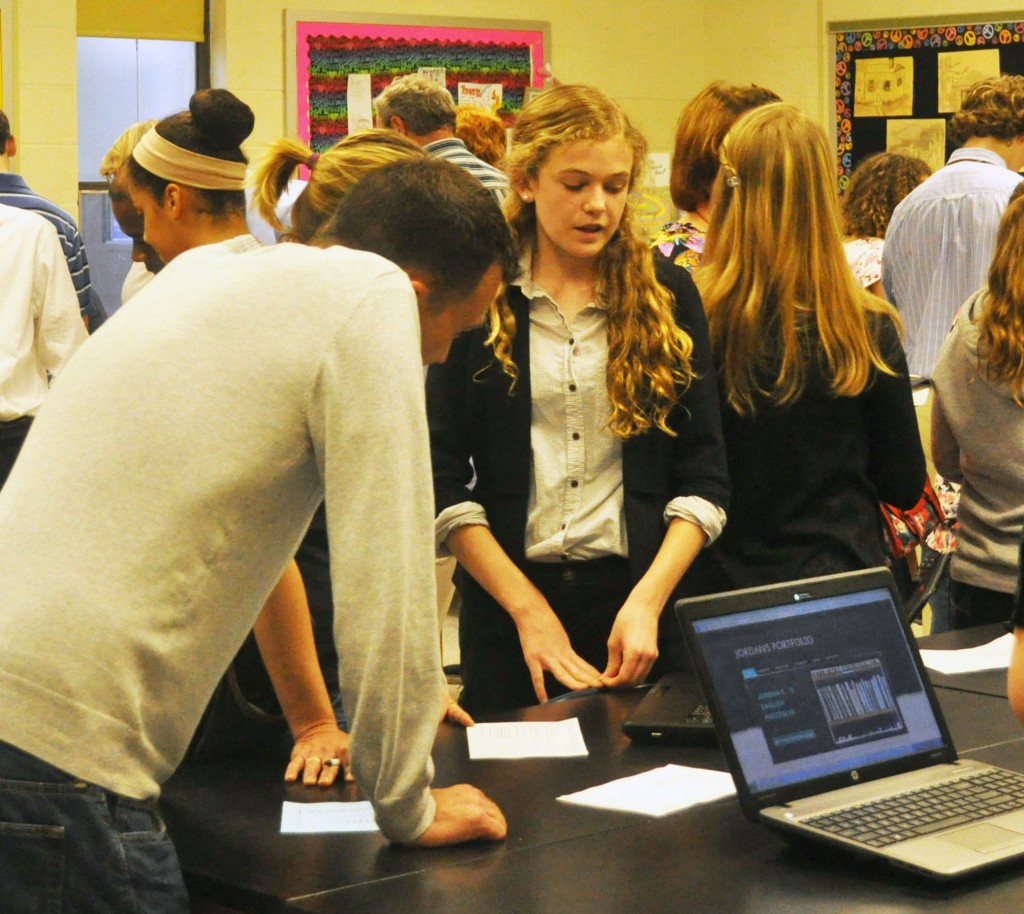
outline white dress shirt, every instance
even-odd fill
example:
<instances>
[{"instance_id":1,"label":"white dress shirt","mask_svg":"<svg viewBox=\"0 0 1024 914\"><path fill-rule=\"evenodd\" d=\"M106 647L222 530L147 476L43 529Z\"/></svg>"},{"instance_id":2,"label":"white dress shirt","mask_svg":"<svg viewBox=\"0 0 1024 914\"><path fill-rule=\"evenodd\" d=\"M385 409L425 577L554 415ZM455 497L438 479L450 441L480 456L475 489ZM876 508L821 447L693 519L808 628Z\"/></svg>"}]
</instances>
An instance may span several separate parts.
<instances>
[{"instance_id":1,"label":"white dress shirt","mask_svg":"<svg viewBox=\"0 0 1024 914\"><path fill-rule=\"evenodd\" d=\"M57 375L70 356L87 337L76 293L56 230L52 224L38 214L0 204L0 362L0 421L8 421L35 414L47 394L50 378Z\"/></svg>"},{"instance_id":2,"label":"white dress shirt","mask_svg":"<svg viewBox=\"0 0 1024 914\"><path fill-rule=\"evenodd\" d=\"M929 379L960 305L985 283L994 251L998 225L1010 194L1022 178L996 153L976 146L956 149L945 166L917 187L896 207L886 233L882 264L882 283L888 299L899 309L904 325L904 346L911 374Z\"/></svg>"}]
</instances>

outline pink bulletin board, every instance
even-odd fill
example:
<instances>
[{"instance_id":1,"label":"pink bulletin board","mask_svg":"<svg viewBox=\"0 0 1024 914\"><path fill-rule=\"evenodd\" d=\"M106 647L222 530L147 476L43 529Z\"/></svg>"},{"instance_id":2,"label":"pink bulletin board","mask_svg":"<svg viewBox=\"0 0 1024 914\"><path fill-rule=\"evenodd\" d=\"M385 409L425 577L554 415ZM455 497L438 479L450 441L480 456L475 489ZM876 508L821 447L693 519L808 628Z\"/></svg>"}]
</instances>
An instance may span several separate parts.
<instances>
[{"instance_id":1,"label":"pink bulletin board","mask_svg":"<svg viewBox=\"0 0 1024 914\"><path fill-rule=\"evenodd\" d=\"M550 33L546 23L491 22L486 20L467 20L423 25L402 21L363 23L307 20L294 13L294 89L289 91L294 101L294 130L315 151L323 151L348 133L347 79L350 74L369 73L374 99L395 77L416 72L421 67L443 67L447 86L456 99L459 82L502 84L502 104L497 114L509 123L522 107L529 87L542 87Z\"/></svg>"}]
</instances>

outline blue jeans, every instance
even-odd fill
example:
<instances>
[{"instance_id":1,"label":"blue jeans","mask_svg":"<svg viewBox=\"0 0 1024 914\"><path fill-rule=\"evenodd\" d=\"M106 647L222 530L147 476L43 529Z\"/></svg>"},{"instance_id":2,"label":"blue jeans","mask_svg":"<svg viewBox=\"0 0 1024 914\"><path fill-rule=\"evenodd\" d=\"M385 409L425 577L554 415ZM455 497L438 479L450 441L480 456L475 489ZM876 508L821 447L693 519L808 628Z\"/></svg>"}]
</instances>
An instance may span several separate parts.
<instances>
[{"instance_id":1,"label":"blue jeans","mask_svg":"<svg viewBox=\"0 0 1024 914\"><path fill-rule=\"evenodd\" d=\"M175 851L153 802L124 798L82 781L6 743L0 741L0 911L43 914L188 914L189 902Z\"/></svg>"},{"instance_id":2,"label":"blue jeans","mask_svg":"<svg viewBox=\"0 0 1024 914\"><path fill-rule=\"evenodd\" d=\"M954 612L950 590L951 579L949 573L949 562L946 567L935 587L933 594L928 602L932 612L930 634L935 634L950 631L957 627L954 622ZM921 559L922 573L926 573L926 569L941 558L940 554L924 544L921 550Z\"/></svg>"}]
</instances>

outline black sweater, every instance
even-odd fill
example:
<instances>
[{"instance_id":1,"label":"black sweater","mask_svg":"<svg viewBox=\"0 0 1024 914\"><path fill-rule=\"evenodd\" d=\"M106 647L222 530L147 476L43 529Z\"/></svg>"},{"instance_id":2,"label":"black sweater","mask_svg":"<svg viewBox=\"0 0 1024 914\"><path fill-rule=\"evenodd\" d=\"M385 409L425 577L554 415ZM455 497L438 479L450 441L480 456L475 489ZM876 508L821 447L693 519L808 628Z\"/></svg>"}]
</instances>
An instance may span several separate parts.
<instances>
[{"instance_id":1,"label":"black sweater","mask_svg":"<svg viewBox=\"0 0 1024 914\"><path fill-rule=\"evenodd\" d=\"M719 540L700 555L684 579L684 590L692 595L878 566L885 561L877 501L884 500L904 509L913 506L922 494L926 472L905 357L894 326L887 317L874 320L881 351L897 376L876 372L866 390L856 397L833 396L820 372L813 373L801 398L785 408L761 401L752 417L740 415L722 400L721 410L732 488L731 508L726 528Z\"/></svg>"}]
</instances>

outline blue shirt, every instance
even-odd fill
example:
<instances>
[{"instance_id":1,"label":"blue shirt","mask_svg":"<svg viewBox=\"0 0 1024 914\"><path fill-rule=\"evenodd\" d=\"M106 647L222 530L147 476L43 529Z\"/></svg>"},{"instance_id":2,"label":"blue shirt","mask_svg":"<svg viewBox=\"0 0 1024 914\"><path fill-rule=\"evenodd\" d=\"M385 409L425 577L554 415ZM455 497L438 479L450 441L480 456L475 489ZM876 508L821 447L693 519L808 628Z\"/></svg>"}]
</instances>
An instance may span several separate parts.
<instances>
[{"instance_id":1,"label":"blue shirt","mask_svg":"<svg viewBox=\"0 0 1024 914\"><path fill-rule=\"evenodd\" d=\"M904 323L904 345L911 374L930 379L940 351L960 305L986 281L994 250L997 229L1011 192L1021 179L998 154L981 147L956 149L945 166L916 188L896 207L886 233L882 264L882 283L888 299L898 308Z\"/></svg>"},{"instance_id":2,"label":"blue shirt","mask_svg":"<svg viewBox=\"0 0 1024 914\"><path fill-rule=\"evenodd\" d=\"M90 317L89 330L93 331L102 321L102 315L95 319L98 309L92 308L90 274L85 248L76 223L71 216L55 204L33 192L20 175L0 172L0 203L37 213L53 224L56 228L78 298L81 313Z\"/></svg>"}]
</instances>

